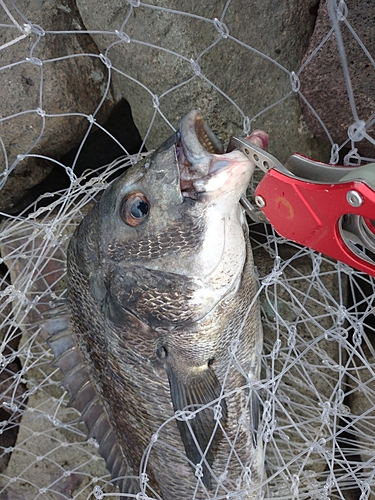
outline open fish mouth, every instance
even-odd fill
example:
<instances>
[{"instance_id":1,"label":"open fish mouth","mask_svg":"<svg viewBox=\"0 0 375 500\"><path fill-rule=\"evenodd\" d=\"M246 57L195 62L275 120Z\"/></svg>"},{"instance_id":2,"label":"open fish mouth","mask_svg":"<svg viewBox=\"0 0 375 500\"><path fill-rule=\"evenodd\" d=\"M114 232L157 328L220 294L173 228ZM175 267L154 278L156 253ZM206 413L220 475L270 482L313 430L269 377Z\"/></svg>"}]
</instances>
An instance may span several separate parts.
<instances>
[{"instance_id":1,"label":"open fish mouth","mask_svg":"<svg viewBox=\"0 0 375 500\"><path fill-rule=\"evenodd\" d=\"M194 110L185 115L181 121L179 131L177 132L176 151L180 172L180 188L183 196L196 199L199 193L219 192L231 177L231 180L226 186L228 190L235 185L241 188L246 186L255 167L241 151L237 150L226 153L222 144L204 120L199 111Z\"/></svg>"},{"instance_id":2,"label":"open fish mouth","mask_svg":"<svg viewBox=\"0 0 375 500\"><path fill-rule=\"evenodd\" d=\"M176 151L180 169L180 183L181 191L184 196L192 197L197 191L194 185L197 180L201 181L210 174L210 168L212 165L213 155L224 155L224 148L221 142L206 123L201 115L198 111L190 111L181 121L179 130L177 133Z\"/></svg>"}]
</instances>

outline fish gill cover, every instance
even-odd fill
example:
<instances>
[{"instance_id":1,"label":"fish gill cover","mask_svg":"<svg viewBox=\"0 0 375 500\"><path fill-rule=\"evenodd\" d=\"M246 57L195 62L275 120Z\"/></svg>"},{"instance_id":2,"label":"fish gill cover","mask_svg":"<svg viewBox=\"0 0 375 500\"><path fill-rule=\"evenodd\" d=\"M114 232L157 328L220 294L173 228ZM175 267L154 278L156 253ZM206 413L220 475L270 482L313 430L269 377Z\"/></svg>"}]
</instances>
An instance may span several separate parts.
<instances>
[{"instance_id":1,"label":"fish gill cover","mask_svg":"<svg viewBox=\"0 0 375 500\"><path fill-rule=\"evenodd\" d=\"M269 151L283 162L295 151L321 161L357 165L375 159L373 125L375 112L373 2L289 0L285 2L232 0L217 2L122 1L100 2L84 0L42 3L0 0L1 155L0 208L2 215L1 236L0 321L1 325L0 500L116 499L119 495L103 460L98 440L89 435L69 392L48 340L51 330L63 341L53 348L70 349L65 311L67 294L66 255L70 236L112 180L161 144L177 129L182 116L197 108L225 146L231 135L250 134L256 127L270 134ZM375 417L374 278L279 237L269 225L249 223L258 290L243 313L245 318L258 299L264 336L263 350L257 353L262 368L259 381L244 373L248 402L258 407L259 419L255 440L261 447L261 482L255 488L250 456L243 460L241 443L221 429L238 468L238 478L231 477L231 469L204 481L202 468L187 469L197 486L190 498L375 499ZM180 418L200 421L197 413L179 413L166 420L144 448L140 468L130 472L140 491L128 494L128 498L161 498L150 480L150 457L170 428L175 433ZM227 361L241 368L239 345L232 340ZM254 174L247 194L251 198L259 176ZM167 476L179 479L170 463ZM238 425L249 426L249 420L239 418ZM231 397L222 388L223 399Z\"/></svg>"}]
</instances>

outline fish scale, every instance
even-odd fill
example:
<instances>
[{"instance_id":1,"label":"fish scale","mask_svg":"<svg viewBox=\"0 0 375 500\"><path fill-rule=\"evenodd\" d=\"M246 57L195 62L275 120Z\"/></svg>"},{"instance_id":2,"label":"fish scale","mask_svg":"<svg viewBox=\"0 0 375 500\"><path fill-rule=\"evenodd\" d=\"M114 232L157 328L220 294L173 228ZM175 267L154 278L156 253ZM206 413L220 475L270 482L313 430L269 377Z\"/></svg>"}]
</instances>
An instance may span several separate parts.
<instances>
[{"instance_id":1,"label":"fish scale","mask_svg":"<svg viewBox=\"0 0 375 500\"><path fill-rule=\"evenodd\" d=\"M149 497L169 500L204 499L237 491L238 497L255 498L261 493L261 483L264 478L261 441L257 437L259 397L250 385L259 378L262 332L248 229L239 202L253 171L253 164L240 152L214 154L215 146L205 149L203 142L213 136L197 112L191 112L182 120L180 133L172 136L145 162L140 162L111 184L95 207L85 218L72 237L68 251L68 288L71 329L53 334L50 340L57 364L65 374L63 384L72 395L71 404L81 412L90 434L98 440L99 450L122 493L146 492ZM126 199L136 202L134 212L139 219L127 224ZM156 234L155 242L145 245L151 252L138 257L138 250ZM183 161L185 192L180 184L179 161ZM75 367L63 352L65 348L74 354ZM200 179L193 165L198 157ZM249 469L252 479L246 483L244 476ZM189 163L192 171L191 184L189 180Z\"/></svg>"},{"instance_id":2,"label":"fish scale","mask_svg":"<svg viewBox=\"0 0 375 500\"><path fill-rule=\"evenodd\" d=\"M182 219L175 222L174 227L169 226L169 231L150 235L146 238L136 241L131 244L114 242L109 244L109 254L111 258L116 261L120 261L128 258L132 258L136 257L140 259L144 258L147 259L158 258L162 255L168 255L175 251L189 250L191 240L196 238L200 231L200 225L199 221ZM181 231L181 225L184 225L184 231Z\"/></svg>"}]
</instances>

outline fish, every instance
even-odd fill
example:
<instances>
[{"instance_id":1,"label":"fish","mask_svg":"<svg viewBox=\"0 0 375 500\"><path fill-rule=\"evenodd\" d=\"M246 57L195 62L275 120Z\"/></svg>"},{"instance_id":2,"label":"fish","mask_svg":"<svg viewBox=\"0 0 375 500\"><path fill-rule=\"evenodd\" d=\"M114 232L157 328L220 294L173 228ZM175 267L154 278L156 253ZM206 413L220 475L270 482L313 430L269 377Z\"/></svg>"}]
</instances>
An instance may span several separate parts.
<instances>
[{"instance_id":1,"label":"fish","mask_svg":"<svg viewBox=\"0 0 375 500\"><path fill-rule=\"evenodd\" d=\"M64 373L63 385L71 395L70 405L78 409L91 437L96 439L113 481L125 498L150 498L172 500L209 498L236 492L234 498L259 498L265 477L263 450L259 427L260 397L256 389L260 374L260 358L263 337L253 259L245 213L240 203L256 166L237 149L228 153L198 111L193 110L181 119L179 128L155 151L134 165L109 185L98 202L84 218L69 241L67 265L69 322L66 317L49 319L44 327L50 334L49 343L54 353L55 363ZM267 134L257 131L248 139L263 147Z\"/></svg>"}]
</instances>

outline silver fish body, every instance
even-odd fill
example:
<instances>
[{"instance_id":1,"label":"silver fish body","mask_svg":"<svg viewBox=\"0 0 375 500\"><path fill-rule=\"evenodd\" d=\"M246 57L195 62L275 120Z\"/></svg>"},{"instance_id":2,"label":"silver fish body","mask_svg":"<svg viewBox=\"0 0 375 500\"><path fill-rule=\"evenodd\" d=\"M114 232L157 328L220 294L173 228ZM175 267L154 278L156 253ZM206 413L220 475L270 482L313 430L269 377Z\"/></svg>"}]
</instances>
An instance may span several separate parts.
<instances>
[{"instance_id":1,"label":"silver fish body","mask_svg":"<svg viewBox=\"0 0 375 500\"><path fill-rule=\"evenodd\" d=\"M65 382L73 396L72 405L79 408L92 435L100 441L100 450L123 493L145 492L149 497L170 500L202 499L237 491L235 498L254 498L259 494L263 472L261 440L257 438L259 399L251 384L259 379L262 332L256 293L252 255L246 222L239 202L255 167L239 150L224 154L221 145L197 111L192 111L183 119L179 130L149 157L135 165L110 185L92 211L86 216L72 238L68 253L68 270L70 319L75 344L69 339L51 341L59 365L66 374ZM65 348L74 352L77 367L68 369L61 355ZM81 381L66 383L71 369L81 372ZM122 475L134 475L133 479L118 479Z\"/></svg>"}]
</instances>

